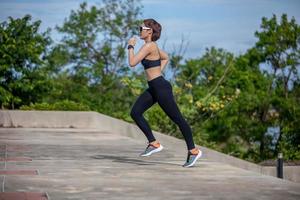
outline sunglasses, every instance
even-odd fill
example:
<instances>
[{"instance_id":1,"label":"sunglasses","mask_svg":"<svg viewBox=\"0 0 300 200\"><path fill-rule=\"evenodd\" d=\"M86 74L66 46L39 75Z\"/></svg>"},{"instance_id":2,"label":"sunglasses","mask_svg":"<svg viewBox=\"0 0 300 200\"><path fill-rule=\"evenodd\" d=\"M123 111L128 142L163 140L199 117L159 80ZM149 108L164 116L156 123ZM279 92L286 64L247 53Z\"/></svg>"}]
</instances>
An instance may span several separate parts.
<instances>
[{"instance_id":1,"label":"sunglasses","mask_svg":"<svg viewBox=\"0 0 300 200\"><path fill-rule=\"evenodd\" d=\"M151 28L143 26L140 26L139 29L141 33L143 30L150 30Z\"/></svg>"}]
</instances>

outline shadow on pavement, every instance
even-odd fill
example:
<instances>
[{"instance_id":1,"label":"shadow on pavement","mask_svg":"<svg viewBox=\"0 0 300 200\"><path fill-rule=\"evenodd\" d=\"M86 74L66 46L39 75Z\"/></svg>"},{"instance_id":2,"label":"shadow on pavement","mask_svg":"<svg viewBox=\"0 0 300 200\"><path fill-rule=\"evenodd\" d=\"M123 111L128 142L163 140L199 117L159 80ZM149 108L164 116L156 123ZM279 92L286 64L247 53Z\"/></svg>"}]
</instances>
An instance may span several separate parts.
<instances>
[{"instance_id":1,"label":"shadow on pavement","mask_svg":"<svg viewBox=\"0 0 300 200\"><path fill-rule=\"evenodd\" d=\"M120 156L108 155L101 154L103 155L99 155L91 156L91 158L96 159L105 159L112 160L112 162L129 163L135 164L138 165L154 165L161 164L165 165L182 166L174 163L166 162L148 161L136 159L124 156Z\"/></svg>"}]
</instances>

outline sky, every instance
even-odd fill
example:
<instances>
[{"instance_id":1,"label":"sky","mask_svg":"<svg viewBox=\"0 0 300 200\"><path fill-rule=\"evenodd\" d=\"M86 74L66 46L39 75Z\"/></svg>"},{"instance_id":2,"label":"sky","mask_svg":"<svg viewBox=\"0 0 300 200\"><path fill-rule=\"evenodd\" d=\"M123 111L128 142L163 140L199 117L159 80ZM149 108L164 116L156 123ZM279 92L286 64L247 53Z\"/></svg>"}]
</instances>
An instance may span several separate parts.
<instances>
[{"instance_id":1,"label":"sky","mask_svg":"<svg viewBox=\"0 0 300 200\"><path fill-rule=\"evenodd\" d=\"M141 0L142 7L142 18L152 18L158 21L162 26L162 31L161 38L156 42L169 53L177 51L183 38L187 44L184 56L185 59L200 57L205 52L205 48L213 46L217 48L222 48L237 55L243 54L248 49L252 47L257 40L254 35L255 30L260 30L261 18L264 16L270 19L274 13L279 19L283 12L287 14L289 21L293 15L299 25L300 23L300 0ZM62 25L64 21L70 14L71 10L75 10L79 8L79 4L85 1L79 0L0 0L0 22L6 21L8 16L16 17L22 17L26 14L30 14L34 20L42 20L41 31L45 31L48 27L52 28L51 35L54 41L58 42L62 36L53 29L57 25ZM91 0L87 1L88 5L98 5L102 0ZM142 41L138 41L139 46Z\"/></svg>"}]
</instances>

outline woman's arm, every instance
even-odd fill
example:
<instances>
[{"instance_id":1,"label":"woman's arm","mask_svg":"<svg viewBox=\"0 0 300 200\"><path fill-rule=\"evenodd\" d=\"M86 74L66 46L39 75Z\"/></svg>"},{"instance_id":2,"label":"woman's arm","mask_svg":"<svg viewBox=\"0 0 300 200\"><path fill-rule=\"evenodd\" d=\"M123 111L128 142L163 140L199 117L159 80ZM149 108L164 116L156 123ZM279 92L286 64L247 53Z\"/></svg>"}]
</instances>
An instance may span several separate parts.
<instances>
[{"instance_id":1,"label":"woman's arm","mask_svg":"<svg viewBox=\"0 0 300 200\"><path fill-rule=\"evenodd\" d=\"M140 61L150 53L150 43L145 43L140 49L136 55L134 55L134 48L132 48L128 49L128 62L131 67L133 67L137 65ZM132 45L135 46L136 42L136 41L135 37L129 38L128 45Z\"/></svg>"},{"instance_id":2,"label":"woman's arm","mask_svg":"<svg viewBox=\"0 0 300 200\"><path fill-rule=\"evenodd\" d=\"M143 45L140 49L136 55L134 55L134 49L132 48L131 47L128 51L128 61L130 66L133 67L135 66L144 58L150 53L150 44L147 44L147 43Z\"/></svg>"},{"instance_id":3,"label":"woman's arm","mask_svg":"<svg viewBox=\"0 0 300 200\"><path fill-rule=\"evenodd\" d=\"M161 59L161 71L163 71L169 60L168 54L164 51L160 49L159 50L159 51Z\"/></svg>"}]
</instances>

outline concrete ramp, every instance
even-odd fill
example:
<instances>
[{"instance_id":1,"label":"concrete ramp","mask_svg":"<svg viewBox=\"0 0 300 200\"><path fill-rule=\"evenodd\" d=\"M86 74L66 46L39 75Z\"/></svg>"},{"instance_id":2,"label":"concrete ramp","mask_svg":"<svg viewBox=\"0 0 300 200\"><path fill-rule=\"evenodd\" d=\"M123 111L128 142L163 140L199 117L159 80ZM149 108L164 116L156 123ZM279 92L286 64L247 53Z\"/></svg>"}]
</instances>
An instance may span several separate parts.
<instances>
[{"instance_id":1,"label":"concrete ramp","mask_svg":"<svg viewBox=\"0 0 300 200\"><path fill-rule=\"evenodd\" d=\"M114 120L102 126L100 120L96 127L88 128L88 126L79 128L37 128L29 128L29 124L12 128L5 127L3 120L8 111L1 115L0 111L0 144L1 166L0 175L1 187L0 199L49 199L53 200L68 199L76 200L121 199L207 199L268 199L272 200L291 199L300 199L300 184L261 174L259 166L248 162L240 162L229 156L222 157L221 153L199 146L204 151L204 155L193 168L185 168L181 166L186 158L186 150L185 141L155 132L154 133L164 146L164 150L149 157L139 157L139 154L146 148L146 140L141 131L134 125L124 122L125 128ZM14 125L18 124L14 117L10 112L10 117ZM37 117L34 123L38 126L40 122ZM47 113L50 121L52 113ZM238 167L233 164L244 166L244 168ZM26 120L30 119L28 112ZM108 127L113 126L110 132Z\"/></svg>"}]
</instances>

